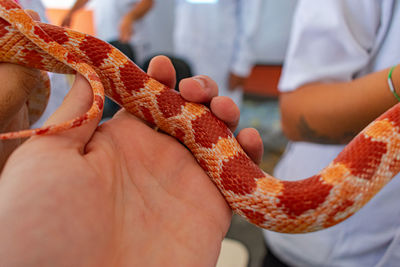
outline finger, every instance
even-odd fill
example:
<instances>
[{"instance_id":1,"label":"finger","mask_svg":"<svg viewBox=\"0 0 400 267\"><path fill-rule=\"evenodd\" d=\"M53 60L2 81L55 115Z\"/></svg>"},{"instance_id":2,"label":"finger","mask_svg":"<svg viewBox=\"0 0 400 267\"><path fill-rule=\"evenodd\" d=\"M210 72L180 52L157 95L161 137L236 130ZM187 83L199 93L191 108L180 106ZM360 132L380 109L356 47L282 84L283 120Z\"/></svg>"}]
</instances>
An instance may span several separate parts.
<instances>
[{"instance_id":1,"label":"finger","mask_svg":"<svg viewBox=\"0 0 400 267\"><path fill-rule=\"evenodd\" d=\"M264 150L262 140L257 130L253 128L246 128L239 132L237 139L240 144L249 157L257 164L260 164L261 162Z\"/></svg>"},{"instance_id":2,"label":"finger","mask_svg":"<svg viewBox=\"0 0 400 267\"><path fill-rule=\"evenodd\" d=\"M120 39L121 43L125 43L125 44L129 43L129 39L130 37L129 33L126 33L126 32L122 34Z\"/></svg>"},{"instance_id":3,"label":"finger","mask_svg":"<svg viewBox=\"0 0 400 267\"><path fill-rule=\"evenodd\" d=\"M15 114L20 110L27 100L32 91L36 86L39 80L40 72L37 70L9 63L0 63L0 78L2 82L0 93L0 127L6 125L13 119Z\"/></svg>"},{"instance_id":4,"label":"finger","mask_svg":"<svg viewBox=\"0 0 400 267\"><path fill-rule=\"evenodd\" d=\"M125 43L128 43L132 35L132 31L131 30L129 27L122 27L120 31L121 41Z\"/></svg>"},{"instance_id":5,"label":"finger","mask_svg":"<svg viewBox=\"0 0 400 267\"><path fill-rule=\"evenodd\" d=\"M29 14L32 18L32 19L36 21L40 21L41 20L39 14L33 10L27 9L24 11Z\"/></svg>"},{"instance_id":6,"label":"finger","mask_svg":"<svg viewBox=\"0 0 400 267\"><path fill-rule=\"evenodd\" d=\"M162 83L170 88L174 88L176 83L176 73L172 63L168 57L164 56L156 56L150 61L148 69L148 75Z\"/></svg>"},{"instance_id":7,"label":"finger","mask_svg":"<svg viewBox=\"0 0 400 267\"><path fill-rule=\"evenodd\" d=\"M199 103L206 103L210 102L212 98L218 95L218 87L216 83L212 79L207 76L203 75L199 75L194 77L181 80L179 87L180 92L183 98L189 101Z\"/></svg>"},{"instance_id":8,"label":"finger","mask_svg":"<svg viewBox=\"0 0 400 267\"><path fill-rule=\"evenodd\" d=\"M238 125L240 116L240 111L236 104L233 101L233 100L228 97L222 96L217 96L212 99L210 104L210 108L214 115L224 122L231 130L233 132L235 131Z\"/></svg>"},{"instance_id":9,"label":"finger","mask_svg":"<svg viewBox=\"0 0 400 267\"><path fill-rule=\"evenodd\" d=\"M70 23L71 25L70 20L69 18L65 18L61 23L61 26L64 27L70 27Z\"/></svg>"},{"instance_id":10,"label":"finger","mask_svg":"<svg viewBox=\"0 0 400 267\"><path fill-rule=\"evenodd\" d=\"M49 119L45 122L45 126L59 124L78 117L86 113L92 105L93 99L91 86L87 80L81 75L77 73L73 86L65 98L62 104ZM64 131L54 135L60 137L67 137L61 139L65 140L70 145L71 142L78 147L83 147L91 137L97 126L101 118L101 112L98 117L87 123L70 130ZM50 137L53 135L47 135Z\"/></svg>"},{"instance_id":11,"label":"finger","mask_svg":"<svg viewBox=\"0 0 400 267\"><path fill-rule=\"evenodd\" d=\"M124 43L125 41L125 30L122 24L121 24L119 28L119 38L120 42Z\"/></svg>"}]
</instances>

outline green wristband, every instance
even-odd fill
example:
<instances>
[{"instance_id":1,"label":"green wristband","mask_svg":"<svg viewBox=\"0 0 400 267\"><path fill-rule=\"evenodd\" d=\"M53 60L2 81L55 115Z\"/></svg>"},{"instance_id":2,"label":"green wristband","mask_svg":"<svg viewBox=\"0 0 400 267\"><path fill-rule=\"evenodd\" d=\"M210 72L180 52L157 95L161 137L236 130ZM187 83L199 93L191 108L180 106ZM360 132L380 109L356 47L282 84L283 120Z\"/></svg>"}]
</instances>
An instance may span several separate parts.
<instances>
[{"instance_id":1,"label":"green wristband","mask_svg":"<svg viewBox=\"0 0 400 267\"><path fill-rule=\"evenodd\" d=\"M397 93L394 87L392 80L392 73L394 69L397 66L393 66L390 70L388 76L388 84L391 91L398 101L400 102L400 97Z\"/></svg>"}]
</instances>

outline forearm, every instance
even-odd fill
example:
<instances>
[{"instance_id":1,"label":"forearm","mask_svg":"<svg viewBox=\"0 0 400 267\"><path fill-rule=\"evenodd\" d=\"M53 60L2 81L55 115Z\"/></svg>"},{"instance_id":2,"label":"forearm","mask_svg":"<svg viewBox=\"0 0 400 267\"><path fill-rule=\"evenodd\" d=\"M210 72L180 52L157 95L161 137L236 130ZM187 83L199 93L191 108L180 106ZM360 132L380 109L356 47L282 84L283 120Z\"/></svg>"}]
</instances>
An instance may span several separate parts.
<instances>
[{"instance_id":1,"label":"forearm","mask_svg":"<svg viewBox=\"0 0 400 267\"><path fill-rule=\"evenodd\" d=\"M71 14L75 13L77 11L86 5L86 3L90 0L76 0L76 1L69 11L68 13Z\"/></svg>"},{"instance_id":2,"label":"forearm","mask_svg":"<svg viewBox=\"0 0 400 267\"><path fill-rule=\"evenodd\" d=\"M304 85L292 92L284 93L280 96L280 102L282 121L282 127L285 134L289 139L296 141L306 141L320 143L346 143L365 127L369 123L381 114L398 102L389 89L387 81L387 77L389 68L381 71L367 75L363 77L350 82L336 83L312 83ZM392 78L395 88L400 89L400 68L396 68L393 72Z\"/></svg>"},{"instance_id":3,"label":"forearm","mask_svg":"<svg viewBox=\"0 0 400 267\"><path fill-rule=\"evenodd\" d=\"M132 9L126 14L130 19L133 22L139 19L140 19L147 14L149 10L153 7L153 0L143 0L141 1L132 7Z\"/></svg>"}]
</instances>

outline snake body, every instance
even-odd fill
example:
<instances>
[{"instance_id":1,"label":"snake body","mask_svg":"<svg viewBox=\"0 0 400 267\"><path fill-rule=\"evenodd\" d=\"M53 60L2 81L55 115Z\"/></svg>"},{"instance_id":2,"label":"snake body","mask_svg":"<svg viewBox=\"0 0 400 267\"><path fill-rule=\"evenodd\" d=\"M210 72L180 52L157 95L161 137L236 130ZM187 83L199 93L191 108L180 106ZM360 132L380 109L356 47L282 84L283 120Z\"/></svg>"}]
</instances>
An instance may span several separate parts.
<instances>
[{"instance_id":1,"label":"snake body","mask_svg":"<svg viewBox=\"0 0 400 267\"><path fill-rule=\"evenodd\" d=\"M247 156L225 124L220 121L203 105L187 102L176 92L150 77L114 47L91 36L60 27L33 21L17 4L10 0L0 0L0 62L10 62L57 73L80 73L86 77L93 89L93 103L90 109L82 116L58 125L53 125L41 128L1 134L0 139L8 139L55 133L79 126L93 119L102 111L104 100L104 93L133 114L156 126L185 144L222 193L232 209L252 223L269 230L287 233L300 233L314 231L326 228L341 222L353 214L369 201L373 196L400 171L400 104L394 106L359 133L331 163L319 173L306 179L297 181L282 181L265 173Z\"/></svg>"}]
</instances>

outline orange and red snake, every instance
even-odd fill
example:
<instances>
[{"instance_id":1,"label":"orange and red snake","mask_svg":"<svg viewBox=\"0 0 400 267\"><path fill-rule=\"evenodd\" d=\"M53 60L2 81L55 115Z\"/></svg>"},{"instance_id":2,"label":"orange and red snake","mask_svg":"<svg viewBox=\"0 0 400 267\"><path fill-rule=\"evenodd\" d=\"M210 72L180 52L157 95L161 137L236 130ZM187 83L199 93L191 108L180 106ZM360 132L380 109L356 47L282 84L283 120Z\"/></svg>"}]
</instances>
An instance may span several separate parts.
<instances>
[{"instance_id":1,"label":"orange and red snake","mask_svg":"<svg viewBox=\"0 0 400 267\"><path fill-rule=\"evenodd\" d=\"M106 43L91 36L63 28L33 21L17 4L10 0L0 0L0 61L15 63L47 71L62 73L81 73L89 82L93 90L93 103L90 109L82 116L58 125L1 134L0 139L18 138L55 133L79 126L97 117L102 110L104 101L104 93L134 115L156 126L185 144L222 193L232 209L252 223L269 230L288 233L297 233L314 231L326 228L341 222L353 214L369 201L373 196L399 172L400 164L400 104L396 105L373 122L354 138L338 156L324 169L319 173L306 179L297 181L282 181L265 173L247 156L225 124L220 121L203 105L187 102L175 91L151 78L120 52ZM36 97L40 107L45 104L46 93L41 93Z\"/></svg>"}]
</instances>

